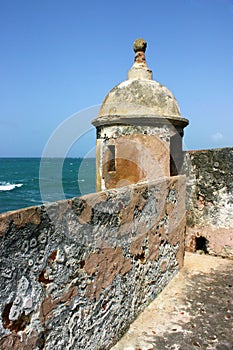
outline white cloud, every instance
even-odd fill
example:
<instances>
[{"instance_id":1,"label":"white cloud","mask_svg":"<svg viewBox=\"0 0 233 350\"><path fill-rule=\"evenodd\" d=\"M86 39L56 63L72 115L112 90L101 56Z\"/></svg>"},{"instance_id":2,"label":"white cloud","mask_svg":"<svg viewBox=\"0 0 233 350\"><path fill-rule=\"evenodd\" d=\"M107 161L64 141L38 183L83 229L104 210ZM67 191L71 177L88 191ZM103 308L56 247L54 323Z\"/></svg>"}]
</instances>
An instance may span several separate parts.
<instances>
[{"instance_id":1,"label":"white cloud","mask_svg":"<svg viewBox=\"0 0 233 350\"><path fill-rule=\"evenodd\" d=\"M219 132L217 132L213 134L212 133L211 137L214 142L218 142L222 140L223 138L223 134Z\"/></svg>"}]
</instances>

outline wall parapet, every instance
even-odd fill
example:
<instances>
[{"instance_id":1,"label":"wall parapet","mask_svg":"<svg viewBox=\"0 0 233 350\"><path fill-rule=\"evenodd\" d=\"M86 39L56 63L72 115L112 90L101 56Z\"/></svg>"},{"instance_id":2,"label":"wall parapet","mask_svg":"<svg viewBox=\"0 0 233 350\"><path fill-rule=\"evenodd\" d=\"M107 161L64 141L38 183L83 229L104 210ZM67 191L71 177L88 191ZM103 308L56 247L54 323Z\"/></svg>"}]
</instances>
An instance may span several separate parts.
<instances>
[{"instance_id":1,"label":"wall parapet","mask_svg":"<svg viewBox=\"0 0 233 350\"><path fill-rule=\"evenodd\" d=\"M233 173L232 169L233 159L233 148L224 148L220 149L215 149L192 151L185 152L185 162L184 166L187 179L186 208L187 206L187 223L186 250L193 252L199 249L204 251L212 255L219 255L224 257L233 258L233 180Z\"/></svg>"},{"instance_id":2,"label":"wall parapet","mask_svg":"<svg viewBox=\"0 0 233 350\"><path fill-rule=\"evenodd\" d=\"M167 284L183 264L185 224L185 176L176 176L97 193L49 204L39 207L33 207L0 215L1 290L0 316L0 348L9 349L81 349L85 350L108 349L117 341L139 313Z\"/></svg>"}]
</instances>

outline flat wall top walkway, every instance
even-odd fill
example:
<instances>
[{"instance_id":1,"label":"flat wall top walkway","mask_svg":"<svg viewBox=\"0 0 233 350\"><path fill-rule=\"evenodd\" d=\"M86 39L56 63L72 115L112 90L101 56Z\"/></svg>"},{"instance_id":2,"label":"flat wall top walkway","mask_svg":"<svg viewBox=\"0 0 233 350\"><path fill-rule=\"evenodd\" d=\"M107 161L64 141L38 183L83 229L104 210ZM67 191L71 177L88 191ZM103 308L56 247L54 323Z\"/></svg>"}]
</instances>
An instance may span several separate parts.
<instances>
[{"instance_id":1,"label":"flat wall top walkway","mask_svg":"<svg viewBox=\"0 0 233 350\"><path fill-rule=\"evenodd\" d=\"M205 255L186 253L184 262L184 266L180 271L164 290L138 318L130 327L129 331L125 335L111 350L182 350L192 350L196 349L217 350L233 350L233 261L231 260Z\"/></svg>"}]
</instances>

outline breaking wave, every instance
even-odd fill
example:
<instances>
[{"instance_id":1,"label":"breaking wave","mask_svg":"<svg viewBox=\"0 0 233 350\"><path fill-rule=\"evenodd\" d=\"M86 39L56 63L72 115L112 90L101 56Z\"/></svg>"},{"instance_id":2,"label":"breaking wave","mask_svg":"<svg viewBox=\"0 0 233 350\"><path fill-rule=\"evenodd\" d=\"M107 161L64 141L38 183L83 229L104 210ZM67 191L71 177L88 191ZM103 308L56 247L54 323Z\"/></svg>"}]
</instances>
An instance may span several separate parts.
<instances>
[{"instance_id":1,"label":"breaking wave","mask_svg":"<svg viewBox=\"0 0 233 350\"><path fill-rule=\"evenodd\" d=\"M10 191L16 188L22 187L24 185L22 184L13 184L2 182L0 182L0 191Z\"/></svg>"}]
</instances>

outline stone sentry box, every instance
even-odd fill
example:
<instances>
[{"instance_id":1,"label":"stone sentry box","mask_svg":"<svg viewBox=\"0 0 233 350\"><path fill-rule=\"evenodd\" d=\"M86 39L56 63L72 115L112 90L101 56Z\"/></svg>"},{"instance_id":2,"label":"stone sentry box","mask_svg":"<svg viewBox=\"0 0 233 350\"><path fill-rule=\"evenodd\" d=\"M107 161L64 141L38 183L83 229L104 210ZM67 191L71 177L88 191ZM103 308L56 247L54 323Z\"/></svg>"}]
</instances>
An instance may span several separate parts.
<instances>
[{"instance_id":1,"label":"stone sentry box","mask_svg":"<svg viewBox=\"0 0 233 350\"><path fill-rule=\"evenodd\" d=\"M165 176L178 175L182 165L182 140L184 127L188 125L188 120L182 117L176 100L172 93L164 86L152 79L152 73L147 66L145 59L146 42L142 39L139 39L134 42L135 61L128 73L128 79L115 87L108 93L104 100L100 109L98 117L92 122L97 128L96 186L98 191L122 186L143 181L147 181Z\"/></svg>"}]
</instances>

